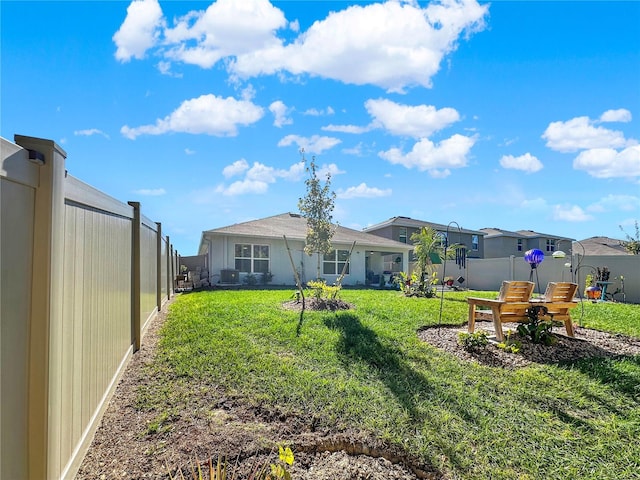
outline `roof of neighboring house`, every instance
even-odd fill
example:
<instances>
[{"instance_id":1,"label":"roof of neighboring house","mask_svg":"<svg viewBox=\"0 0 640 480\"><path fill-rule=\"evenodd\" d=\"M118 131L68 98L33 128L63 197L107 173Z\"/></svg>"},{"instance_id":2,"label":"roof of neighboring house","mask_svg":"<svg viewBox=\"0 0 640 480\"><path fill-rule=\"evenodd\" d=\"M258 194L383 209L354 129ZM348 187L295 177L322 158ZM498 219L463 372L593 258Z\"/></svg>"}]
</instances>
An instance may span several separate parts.
<instances>
[{"instance_id":1,"label":"roof of neighboring house","mask_svg":"<svg viewBox=\"0 0 640 480\"><path fill-rule=\"evenodd\" d=\"M518 238L546 238L559 239L574 240L570 238L557 235L549 234L542 233L531 230L526 230L510 231L494 227L492 228L483 228L480 230L486 234L485 238L487 239L495 237L502 236Z\"/></svg>"},{"instance_id":2,"label":"roof of neighboring house","mask_svg":"<svg viewBox=\"0 0 640 480\"><path fill-rule=\"evenodd\" d=\"M285 234L288 239L299 240L306 240L307 222L305 218L299 214L291 213L285 213L265 218L241 223L206 231L202 234L212 234L282 239ZM369 233L334 225L336 229L332 239L333 243L350 244L354 241L360 246L387 249L409 251L413 246L374 235Z\"/></svg>"},{"instance_id":3,"label":"roof of neighboring house","mask_svg":"<svg viewBox=\"0 0 640 480\"><path fill-rule=\"evenodd\" d=\"M584 255L629 255L630 253L624 248L622 240L601 236L595 236L582 240L579 242L573 242L573 253L582 253L581 244L584 249Z\"/></svg>"},{"instance_id":4,"label":"roof of neighboring house","mask_svg":"<svg viewBox=\"0 0 640 480\"><path fill-rule=\"evenodd\" d=\"M507 236L511 237L520 238L524 237L523 235L517 232L510 231L501 229L495 227L493 228L485 228L479 229L485 233L485 239L500 236Z\"/></svg>"},{"instance_id":5,"label":"roof of neighboring house","mask_svg":"<svg viewBox=\"0 0 640 480\"><path fill-rule=\"evenodd\" d=\"M399 226L417 228L430 227L438 231L446 232L448 228L449 232L458 232L458 226L454 224L446 225L414 219L404 216L396 216L384 221L364 228L363 231L367 232L390 226ZM465 233L482 235L486 232L460 228L460 232Z\"/></svg>"}]
</instances>

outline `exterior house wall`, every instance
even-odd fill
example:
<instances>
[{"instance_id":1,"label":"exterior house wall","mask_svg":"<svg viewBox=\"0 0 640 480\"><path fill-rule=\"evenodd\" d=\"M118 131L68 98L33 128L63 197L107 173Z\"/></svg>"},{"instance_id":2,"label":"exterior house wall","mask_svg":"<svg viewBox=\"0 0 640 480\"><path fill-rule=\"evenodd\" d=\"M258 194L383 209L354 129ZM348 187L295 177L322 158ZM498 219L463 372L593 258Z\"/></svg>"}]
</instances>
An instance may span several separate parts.
<instances>
[{"instance_id":1,"label":"exterior house wall","mask_svg":"<svg viewBox=\"0 0 640 480\"><path fill-rule=\"evenodd\" d=\"M511 255L517 256L522 254L531 248L539 248L536 246L529 246L528 239L522 237L522 251L518 251L518 238L507 236L497 236L499 237L486 238L484 242L484 258L496 258L507 257Z\"/></svg>"},{"instance_id":2,"label":"exterior house wall","mask_svg":"<svg viewBox=\"0 0 640 480\"><path fill-rule=\"evenodd\" d=\"M204 237L208 249L210 274L213 284L221 282L221 270L235 270L235 244L269 245L270 254L270 271L273 277L270 283L274 285L295 285L295 279L291 264L291 260L287 251L284 239L238 236L209 235L205 232ZM287 239L293 261L303 282L314 279L317 274L317 255L312 253L311 257L304 252L304 242L299 240ZM365 265L365 258L368 252L364 248L356 246L352 253L349 266L349 272L342 281L342 285L349 285L364 284L366 276ZM322 273L322 261L320 262L321 275L329 284L335 282L341 272L331 275ZM350 250L352 245L334 244L335 248L341 250ZM246 273L240 273L237 283L242 283L246 277ZM381 258L375 259L374 255L374 261L377 265L381 265ZM256 275L258 283L260 283L259 275Z\"/></svg>"}]
</instances>

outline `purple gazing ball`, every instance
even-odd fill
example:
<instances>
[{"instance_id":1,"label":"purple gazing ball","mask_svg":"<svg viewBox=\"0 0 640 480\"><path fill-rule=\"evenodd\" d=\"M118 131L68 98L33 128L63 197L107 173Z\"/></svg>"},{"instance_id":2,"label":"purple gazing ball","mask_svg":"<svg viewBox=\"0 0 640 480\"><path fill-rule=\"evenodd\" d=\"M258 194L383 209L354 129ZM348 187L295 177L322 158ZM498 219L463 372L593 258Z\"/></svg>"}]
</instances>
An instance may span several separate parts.
<instances>
[{"instance_id":1,"label":"purple gazing ball","mask_svg":"<svg viewBox=\"0 0 640 480\"><path fill-rule=\"evenodd\" d=\"M544 259L544 254L541 250L537 249L533 249L526 251L523 259L533 267L535 267L541 263Z\"/></svg>"}]
</instances>

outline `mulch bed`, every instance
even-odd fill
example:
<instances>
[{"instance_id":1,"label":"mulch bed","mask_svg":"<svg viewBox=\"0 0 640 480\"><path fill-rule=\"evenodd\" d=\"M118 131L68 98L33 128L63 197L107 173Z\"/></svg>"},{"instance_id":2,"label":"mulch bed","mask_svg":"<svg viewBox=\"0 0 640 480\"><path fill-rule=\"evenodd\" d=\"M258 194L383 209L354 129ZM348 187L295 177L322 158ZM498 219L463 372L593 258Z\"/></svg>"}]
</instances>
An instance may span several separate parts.
<instances>
[{"instance_id":1,"label":"mulch bed","mask_svg":"<svg viewBox=\"0 0 640 480\"><path fill-rule=\"evenodd\" d=\"M612 334L575 326L575 337L571 338L561 333L564 329L554 327L553 335L557 341L552 345L535 344L513 332L510 339L521 343L519 353L511 353L500 349L495 341L489 343L486 348L468 351L458 344L458 333L467 331L466 325L463 326L441 326L427 327L418 331L418 337L427 343L467 361L472 361L489 366L507 368L521 368L535 363L542 364L556 364L573 362L583 359L600 357L611 358L640 354L640 340L617 334ZM485 331L489 337L495 339L495 332L492 322L477 322L475 331ZM505 333L509 330L515 332L518 324L506 323L502 325Z\"/></svg>"}]
</instances>

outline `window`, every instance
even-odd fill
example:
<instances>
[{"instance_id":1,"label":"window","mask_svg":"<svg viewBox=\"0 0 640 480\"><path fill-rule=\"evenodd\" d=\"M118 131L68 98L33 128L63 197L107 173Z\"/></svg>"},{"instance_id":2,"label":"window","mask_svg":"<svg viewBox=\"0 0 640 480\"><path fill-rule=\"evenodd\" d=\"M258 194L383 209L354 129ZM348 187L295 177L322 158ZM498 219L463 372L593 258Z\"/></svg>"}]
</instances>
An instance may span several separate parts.
<instances>
[{"instance_id":1,"label":"window","mask_svg":"<svg viewBox=\"0 0 640 480\"><path fill-rule=\"evenodd\" d=\"M269 245L235 244L235 269L241 272L252 273L268 273L270 269L269 266L270 261L269 256Z\"/></svg>"},{"instance_id":2,"label":"window","mask_svg":"<svg viewBox=\"0 0 640 480\"><path fill-rule=\"evenodd\" d=\"M479 246L478 243L478 235L472 235L472 250L474 251L478 251Z\"/></svg>"},{"instance_id":3,"label":"window","mask_svg":"<svg viewBox=\"0 0 640 480\"><path fill-rule=\"evenodd\" d=\"M405 227L399 227L399 241L403 243L407 243L407 228Z\"/></svg>"},{"instance_id":4,"label":"window","mask_svg":"<svg viewBox=\"0 0 640 480\"><path fill-rule=\"evenodd\" d=\"M348 258L349 252L348 250L333 250L327 254L323 255L323 274L331 274L340 275ZM348 264L345 273L349 275L349 266Z\"/></svg>"},{"instance_id":5,"label":"window","mask_svg":"<svg viewBox=\"0 0 640 480\"><path fill-rule=\"evenodd\" d=\"M523 250L523 240L521 239L517 239L517 251L519 251L519 252Z\"/></svg>"},{"instance_id":6,"label":"window","mask_svg":"<svg viewBox=\"0 0 640 480\"><path fill-rule=\"evenodd\" d=\"M546 242L546 251L549 252L554 252L556 248L556 240L554 239L547 239Z\"/></svg>"},{"instance_id":7,"label":"window","mask_svg":"<svg viewBox=\"0 0 640 480\"><path fill-rule=\"evenodd\" d=\"M444 248L448 246L448 239L447 234L448 233L444 232L437 231L434 239L438 242L437 245Z\"/></svg>"}]
</instances>

